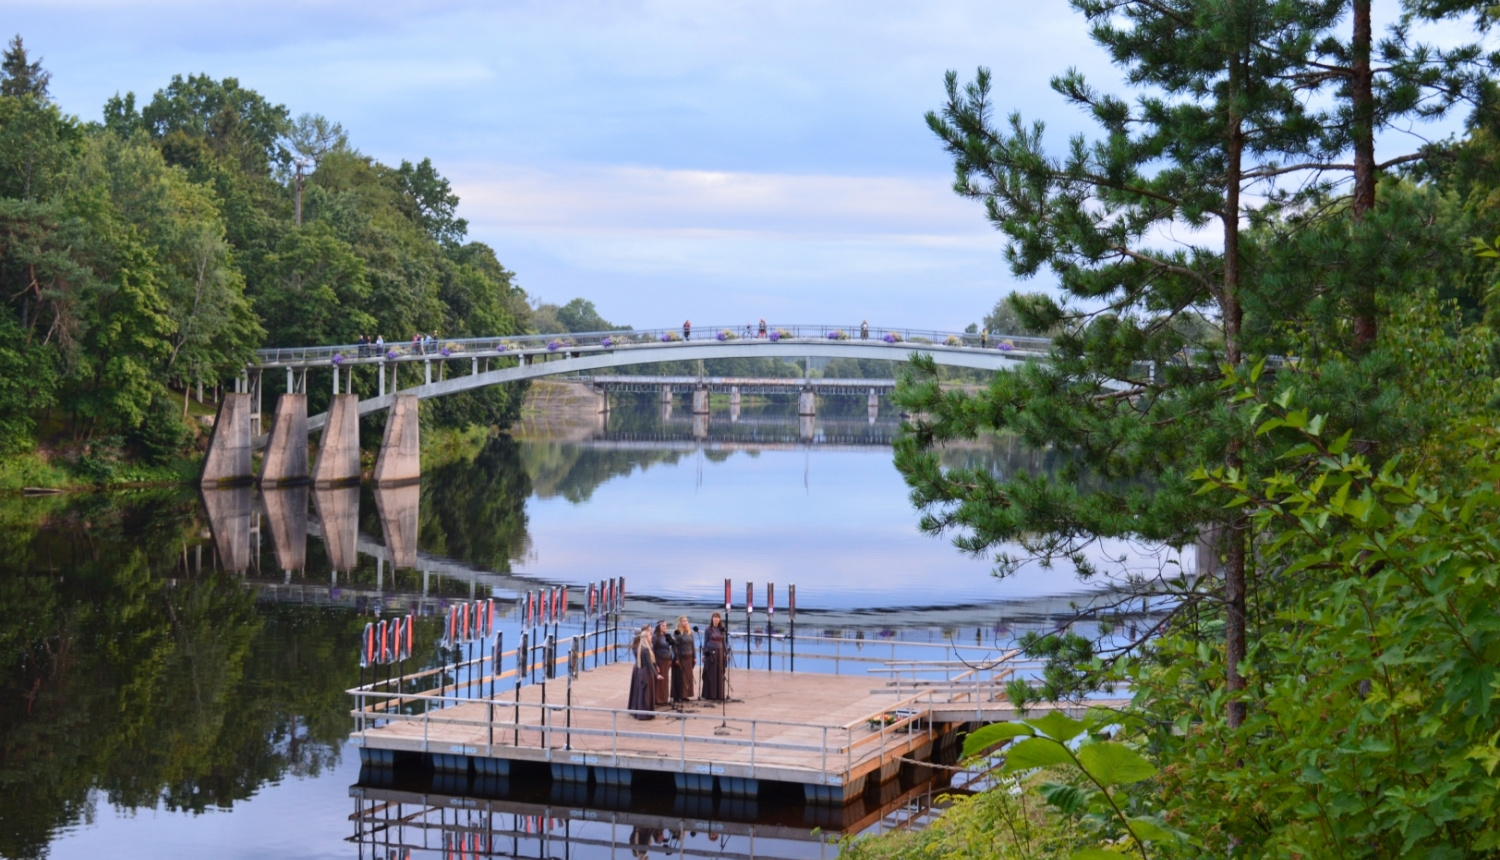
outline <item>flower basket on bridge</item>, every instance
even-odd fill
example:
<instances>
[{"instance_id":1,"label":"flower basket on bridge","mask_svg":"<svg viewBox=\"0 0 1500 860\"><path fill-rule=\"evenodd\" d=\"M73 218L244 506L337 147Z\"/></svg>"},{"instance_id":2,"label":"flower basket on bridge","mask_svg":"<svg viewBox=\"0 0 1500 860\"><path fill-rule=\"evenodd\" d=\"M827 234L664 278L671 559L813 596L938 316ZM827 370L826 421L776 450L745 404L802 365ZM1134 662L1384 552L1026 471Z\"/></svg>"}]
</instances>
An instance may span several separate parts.
<instances>
[{"instance_id":1,"label":"flower basket on bridge","mask_svg":"<svg viewBox=\"0 0 1500 860\"><path fill-rule=\"evenodd\" d=\"M335 353L332 358L332 363L336 366L342 364L345 359L342 353Z\"/></svg>"},{"instance_id":2,"label":"flower basket on bridge","mask_svg":"<svg viewBox=\"0 0 1500 860\"><path fill-rule=\"evenodd\" d=\"M388 350L385 354L385 358L388 360L395 360L399 356L398 352L392 349L393 350Z\"/></svg>"},{"instance_id":3,"label":"flower basket on bridge","mask_svg":"<svg viewBox=\"0 0 1500 860\"><path fill-rule=\"evenodd\" d=\"M1006 351L1010 351L1015 348L1013 343L1008 340L1003 340L996 344L998 350Z\"/></svg>"},{"instance_id":4,"label":"flower basket on bridge","mask_svg":"<svg viewBox=\"0 0 1500 860\"><path fill-rule=\"evenodd\" d=\"M676 333L670 331L661 335L660 340L665 343L672 342L681 341L682 337Z\"/></svg>"},{"instance_id":5,"label":"flower basket on bridge","mask_svg":"<svg viewBox=\"0 0 1500 860\"><path fill-rule=\"evenodd\" d=\"M900 335L894 332L887 332L882 339L889 344L900 343L903 339Z\"/></svg>"},{"instance_id":6,"label":"flower basket on bridge","mask_svg":"<svg viewBox=\"0 0 1500 860\"><path fill-rule=\"evenodd\" d=\"M826 337L831 340L848 340L849 338L847 333L840 329L835 329L827 333Z\"/></svg>"},{"instance_id":7,"label":"flower basket on bridge","mask_svg":"<svg viewBox=\"0 0 1500 860\"><path fill-rule=\"evenodd\" d=\"M600 346L607 348L613 346L615 342L610 336L606 336L600 340Z\"/></svg>"},{"instance_id":8,"label":"flower basket on bridge","mask_svg":"<svg viewBox=\"0 0 1500 860\"><path fill-rule=\"evenodd\" d=\"M778 331L773 331L769 333L768 339L772 342L779 341L781 337L781 333Z\"/></svg>"},{"instance_id":9,"label":"flower basket on bridge","mask_svg":"<svg viewBox=\"0 0 1500 860\"><path fill-rule=\"evenodd\" d=\"M738 339L738 336L729 329L724 329L715 335L717 340L723 342Z\"/></svg>"},{"instance_id":10,"label":"flower basket on bridge","mask_svg":"<svg viewBox=\"0 0 1500 860\"><path fill-rule=\"evenodd\" d=\"M772 334L771 337L772 340L789 339L793 337L792 333L784 329L777 328Z\"/></svg>"},{"instance_id":11,"label":"flower basket on bridge","mask_svg":"<svg viewBox=\"0 0 1500 860\"><path fill-rule=\"evenodd\" d=\"M962 346L963 344L962 340L957 335L948 335L944 343L948 346Z\"/></svg>"},{"instance_id":12,"label":"flower basket on bridge","mask_svg":"<svg viewBox=\"0 0 1500 860\"><path fill-rule=\"evenodd\" d=\"M450 344L444 346L439 353L445 358L450 357L456 349L455 345Z\"/></svg>"},{"instance_id":13,"label":"flower basket on bridge","mask_svg":"<svg viewBox=\"0 0 1500 860\"><path fill-rule=\"evenodd\" d=\"M571 341L563 340L553 340L548 343L546 348L550 351L555 351L572 345Z\"/></svg>"}]
</instances>

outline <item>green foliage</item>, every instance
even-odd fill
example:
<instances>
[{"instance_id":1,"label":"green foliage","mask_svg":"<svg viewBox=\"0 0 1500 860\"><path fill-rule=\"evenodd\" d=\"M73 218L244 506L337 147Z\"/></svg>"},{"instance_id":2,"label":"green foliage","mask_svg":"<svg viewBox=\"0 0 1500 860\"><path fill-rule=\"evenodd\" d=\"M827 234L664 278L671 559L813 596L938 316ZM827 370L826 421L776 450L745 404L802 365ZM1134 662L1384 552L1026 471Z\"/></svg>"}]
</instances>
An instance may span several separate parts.
<instances>
[{"instance_id":1,"label":"green foliage","mask_svg":"<svg viewBox=\"0 0 1500 860\"><path fill-rule=\"evenodd\" d=\"M261 346L354 342L361 334L400 342L419 332L455 337L510 334L525 330L531 309L511 274L481 242L462 243L467 227L457 213L458 198L428 158L393 169L355 151L339 124L311 114L296 119L232 77L176 76L139 109L135 93L114 96L105 106L103 123L84 125L45 98L46 72L27 57L17 38L0 70L0 291L5 297L0 320L0 451L10 454L45 441L75 445L120 436L125 449L159 465L181 446L170 423L144 425L165 388L211 387L238 375L253 349ZM504 426L515 418L524 387L463 394L429 413L442 426ZM292 150L315 166L304 187L304 221L294 222ZM267 394L274 396L281 380L270 379Z\"/></svg>"}]
</instances>

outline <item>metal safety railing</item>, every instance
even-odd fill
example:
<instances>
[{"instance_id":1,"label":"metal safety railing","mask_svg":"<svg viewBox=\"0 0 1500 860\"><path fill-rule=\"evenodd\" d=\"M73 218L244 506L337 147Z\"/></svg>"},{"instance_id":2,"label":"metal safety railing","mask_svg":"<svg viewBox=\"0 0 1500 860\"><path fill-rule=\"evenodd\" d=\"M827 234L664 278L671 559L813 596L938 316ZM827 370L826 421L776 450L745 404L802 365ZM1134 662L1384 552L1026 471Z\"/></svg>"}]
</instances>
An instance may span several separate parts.
<instances>
[{"instance_id":1,"label":"metal safety railing","mask_svg":"<svg viewBox=\"0 0 1500 860\"><path fill-rule=\"evenodd\" d=\"M356 698L357 708L352 712L362 744L368 742L370 732L397 725L420 726L420 751L492 756L507 749L543 750L544 761L554 761L557 753L583 752L595 758L587 763L608 766L598 756L617 762L621 754L660 757L674 751L684 773L690 761L725 761L727 752L749 751L735 760L754 775L768 752L805 754L803 763L829 775L831 764L845 776L874 758L882 765L892 758L894 747L910 747L911 732L934 730L928 714L933 706L992 701L1003 694L1003 684L1014 675L1014 650L956 673L951 666L926 666L923 671L945 671L943 684L884 685L871 693L890 693L894 698L877 709L842 723L794 721L711 713L641 711L572 704L572 682L590 655L578 635L566 657L543 654L553 668L564 661L568 667L565 702L546 702L546 683L541 683L541 701L522 700L523 678L531 669L521 649L503 653L501 671L482 675L434 691L409 692L366 685L346 691ZM634 718L666 716L676 724L665 731L646 726ZM884 668L899 676L915 671L899 662ZM803 736L811 728L817 740L785 739L786 732ZM454 738L475 738L475 732L485 741L454 743ZM515 681L502 692L498 688L505 679ZM403 732L402 737L414 741L418 732ZM487 655L471 662L479 665L490 659ZM461 713L452 710L460 706L471 706ZM503 669L507 657L513 667Z\"/></svg>"},{"instance_id":2,"label":"metal safety railing","mask_svg":"<svg viewBox=\"0 0 1500 860\"><path fill-rule=\"evenodd\" d=\"M465 338L442 338L374 344L347 344L266 348L256 351L256 364L262 367L300 366L326 364L400 362L547 355L570 355L624 349L646 349L719 342L832 342L855 341L878 346L980 349L1043 356L1052 343L1046 338L891 327L869 327L866 332L858 325L801 324L769 326L763 336L757 326L694 326L687 335L679 328Z\"/></svg>"}]
</instances>

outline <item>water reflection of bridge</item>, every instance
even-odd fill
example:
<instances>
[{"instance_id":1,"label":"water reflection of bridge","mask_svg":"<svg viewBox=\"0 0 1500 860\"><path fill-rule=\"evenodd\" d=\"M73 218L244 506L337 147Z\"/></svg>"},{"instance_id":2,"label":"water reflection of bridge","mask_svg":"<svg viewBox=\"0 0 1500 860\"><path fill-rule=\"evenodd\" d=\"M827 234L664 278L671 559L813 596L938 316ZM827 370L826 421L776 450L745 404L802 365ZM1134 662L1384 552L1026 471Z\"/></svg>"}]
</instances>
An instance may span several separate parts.
<instances>
[{"instance_id":1,"label":"water reflection of bridge","mask_svg":"<svg viewBox=\"0 0 1500 860\"><path fill-rule=\"evenodd\" d=\"M418 550L417 542L421 488L416 483L397 487L377 486L371 490L381 533L379 538L360 532L361 487L357 485L329 488L302 486L260 490L249 487L205 489L202 494L220 567L240 573L264 601L435 613L452 599L481 596L513 597L551 582L530 576L486 569L468 562ZM997 628L1016 629L1048 627L1075 614L1087 595L1063 594L983 603L896 607L876 609L801 610L809 627ZM716 607L707 600L673 600L631 592L624 614L643 618L682 614L705 615ZM327 574L309 575L308 538L320 541L326 557ZM274 568L261 561L268 543ZM625 444L604 439L592 444ZM398 570L418 573L396 577Z\"/></svg>"}]
</instances>

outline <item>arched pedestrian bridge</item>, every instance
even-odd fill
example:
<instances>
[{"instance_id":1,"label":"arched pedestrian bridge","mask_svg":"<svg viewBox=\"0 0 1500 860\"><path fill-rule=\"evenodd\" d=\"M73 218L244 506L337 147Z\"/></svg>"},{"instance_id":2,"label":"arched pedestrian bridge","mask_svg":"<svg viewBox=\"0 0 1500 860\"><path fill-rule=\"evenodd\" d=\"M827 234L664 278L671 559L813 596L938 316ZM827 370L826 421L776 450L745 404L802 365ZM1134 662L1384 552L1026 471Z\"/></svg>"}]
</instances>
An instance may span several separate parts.
<instances>
[{"instance_id":1,"label":"arched pedestrian bridge","mask_svg":"<svg viewBox=\"0 0 1500 860\"><path fill-rule=\"evenodd\" d=\"M850 358L905 362L917 353L930 354L937 364L1001 372L1046 355L1048 339L897 328L820 325L786 325L761 330L747 326L695 327L689 335L678 328L437 340L380 345L332 345L260 350L221 406L201 480L206 484L253 480L251 449L266 448L260 481L274 483L311 480L321 484L359 479L358 416L391 409L375 475L376 482L412 480L419 476L416 413L416 401L504 383L567 374L592 373L641 364L737 358ZM266 374L286 374L285 394L278 397L271 433L259 435ZM334 395L329 413L306 416L306 391L324 373ZM375 376L375 395L362 400L351 391L354 375ZM316 467L308 469L307 434L324 429Z\"/></svg>"}]
</instances>

